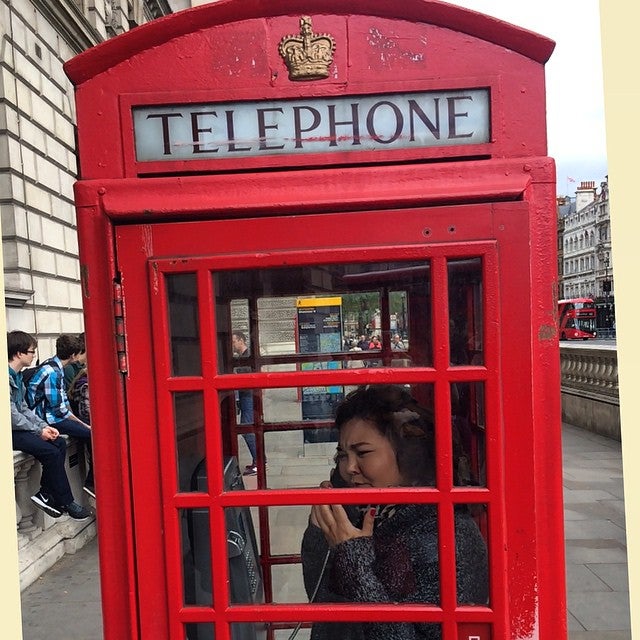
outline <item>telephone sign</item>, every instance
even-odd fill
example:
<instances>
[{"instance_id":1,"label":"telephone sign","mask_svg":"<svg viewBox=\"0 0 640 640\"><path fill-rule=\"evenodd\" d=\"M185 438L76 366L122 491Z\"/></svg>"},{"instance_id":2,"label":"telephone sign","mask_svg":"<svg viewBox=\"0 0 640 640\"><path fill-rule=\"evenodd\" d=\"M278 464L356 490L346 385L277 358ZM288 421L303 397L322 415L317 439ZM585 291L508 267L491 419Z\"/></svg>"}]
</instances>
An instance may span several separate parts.
<instances>
[{"instance_id":1,"label":"telephone sign","mask_svg":"<svg viewBox=\"0 0 640 640\"><path fill-rule=\"evenodd\" d=\"M279 154L320 153L349 150L400 149L410 147L460 146L488 142L490 133L490 102L488 89L461 90L367 96L353 96L329 99L321 98L298 101L218 103L136 107L132 110L137 161L259 156Z\"/></svg>"}]
</instances>

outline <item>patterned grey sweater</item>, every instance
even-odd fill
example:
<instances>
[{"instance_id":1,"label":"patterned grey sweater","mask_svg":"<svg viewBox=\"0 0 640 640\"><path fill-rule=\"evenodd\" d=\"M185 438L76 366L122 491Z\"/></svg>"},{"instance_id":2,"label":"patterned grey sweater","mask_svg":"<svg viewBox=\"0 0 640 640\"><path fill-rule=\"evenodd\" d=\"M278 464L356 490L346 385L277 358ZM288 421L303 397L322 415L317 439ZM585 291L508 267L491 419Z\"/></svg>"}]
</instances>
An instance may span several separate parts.
<instances>
[{"instance_id":1,"label":"patterned grey sweater","mask_svg":"<svg viewBox=\"0 0 640 640\"><path fill-rule=\"evenodd\" d=\"M436 508L432 505L397 505L392 515L375 525L373 537L352 539L337 546L331 553L315 602L387 603L391 602L439 604L439 574ZM459 604L486 604L488 600L488 568L486 547L478 528L466 509L460 508L455 511L457 591ZM432 623L355 623L315 623L311 636L311 640L437 640L441 638L440 626ZM305 532L302 543L302 558L305 587L310 598L317 583L328 546L320 529L310 524Z\"/></svg>"}]
</instances>

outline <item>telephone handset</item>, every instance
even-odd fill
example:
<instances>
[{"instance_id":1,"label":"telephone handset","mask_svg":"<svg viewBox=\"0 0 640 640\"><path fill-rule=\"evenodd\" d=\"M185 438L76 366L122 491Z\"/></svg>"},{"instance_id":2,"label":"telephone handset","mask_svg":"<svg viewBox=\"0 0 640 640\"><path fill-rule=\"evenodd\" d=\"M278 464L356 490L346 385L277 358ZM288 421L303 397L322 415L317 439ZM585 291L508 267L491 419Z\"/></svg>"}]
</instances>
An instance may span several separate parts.
<instances>
[{"instance_id":1,"label":"telephone handset","mask_svg":"<svg viewBox=\"0 0 640 640\"><path fill-rule=\"evenodd\" d=\"M350 485L344 479L341 474L339 470L339 463L337 463L335 467L331 470L330 475L330 482L334 488L349 488Z\"/></svg>"}]
</instances>

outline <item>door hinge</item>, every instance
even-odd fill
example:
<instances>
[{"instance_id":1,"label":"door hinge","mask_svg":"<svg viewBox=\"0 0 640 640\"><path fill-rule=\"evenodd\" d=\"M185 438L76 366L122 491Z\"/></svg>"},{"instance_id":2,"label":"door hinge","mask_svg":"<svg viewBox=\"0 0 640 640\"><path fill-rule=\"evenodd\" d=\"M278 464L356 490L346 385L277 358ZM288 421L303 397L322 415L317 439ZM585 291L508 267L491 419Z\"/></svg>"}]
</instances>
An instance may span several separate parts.
<instances>
[{"instance_id":1,"label":"door hinge","mask_svg":"<svg viewBox=\"0 0 640 640\"><path fill-rule=\"evenodd\" d=\"M124 313L122 286L119 282L114 282L113 289L113 301L116 347L117 351L118 367L119 371L124 374L128 372L128 363L126 349Z\"/></svg>"}]
</instances>

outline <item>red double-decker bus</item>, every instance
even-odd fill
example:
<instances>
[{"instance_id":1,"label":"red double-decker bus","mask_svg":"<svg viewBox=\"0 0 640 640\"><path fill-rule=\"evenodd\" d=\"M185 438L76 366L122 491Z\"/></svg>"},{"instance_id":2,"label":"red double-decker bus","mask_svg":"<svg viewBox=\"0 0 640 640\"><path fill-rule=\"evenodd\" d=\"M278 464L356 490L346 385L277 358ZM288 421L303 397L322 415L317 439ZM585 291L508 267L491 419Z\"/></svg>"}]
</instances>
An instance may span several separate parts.
<instances>
[{"instance_id":1,"label":"red double-decker bus","mask_svg":"<svg viewBox=\"0 0 640 640\"><path fill-rule=\"evenodd\" d=\"M576 340L580 339L585 340L596 338L596 308L593 300L589 298L575 298L571 299L559 300L558 305L559 334L561 340L571 339Z\"/></svg>"}]
</instances>

